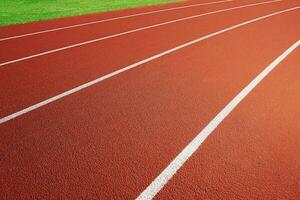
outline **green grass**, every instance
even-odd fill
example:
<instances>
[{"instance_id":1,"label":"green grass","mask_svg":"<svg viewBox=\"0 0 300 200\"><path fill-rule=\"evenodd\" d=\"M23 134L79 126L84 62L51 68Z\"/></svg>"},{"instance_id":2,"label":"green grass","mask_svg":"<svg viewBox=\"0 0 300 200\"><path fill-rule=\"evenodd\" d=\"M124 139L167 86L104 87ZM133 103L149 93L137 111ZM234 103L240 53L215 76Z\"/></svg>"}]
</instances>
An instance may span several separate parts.
<instances>
[{"instance_id":1,"label":"green grass","mask_svg":"<svg viewBox=\"0 0 300 200\"><path fill-rule=\"evenodd\" d=\"M80 15L90 13L100 12L112 10L116 10L135 7L140 6L152 5L162 3L181 1L179 0L0 0L0 26L23 23L61 17L70 16Z\"/></svg>"}]
</instances>

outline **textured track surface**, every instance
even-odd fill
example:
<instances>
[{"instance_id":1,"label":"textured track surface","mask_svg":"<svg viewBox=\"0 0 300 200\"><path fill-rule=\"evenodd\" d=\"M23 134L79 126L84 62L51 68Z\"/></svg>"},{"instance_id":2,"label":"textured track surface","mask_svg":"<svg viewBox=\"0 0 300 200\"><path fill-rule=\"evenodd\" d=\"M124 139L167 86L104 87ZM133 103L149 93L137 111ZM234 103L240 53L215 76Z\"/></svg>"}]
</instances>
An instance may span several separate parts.
<instances>
[{"instance_id":1,"label":"textured track surface","mask_svg":"<svg viewBox=\"0 0 300 200\"><path fill-rule=\"evenodd\" d=\"M275 59L300 38L300 9L255 22L205 40L149 62L11 120L0 124L0 194L3 199L135 199L215 115L244 87ZM161 199L300 199L300 140L299 131L300 51L298 47L264 80L250 94L223 122L184 165L155 198ZM0 119L11 114L99 77L187 42L252 19L289 8L300 6L300 2L296 0L286 0L213 14L128 34L6 65L0 67ZM113 34L198 14L260 2L251 0L243 0L135 17L4 41L0 41L0 63ZM79 23L170 7L194 4L205 1L196 0L182 3L78 17L0 28L0 38Z\"/></svg>"}]
</instances>

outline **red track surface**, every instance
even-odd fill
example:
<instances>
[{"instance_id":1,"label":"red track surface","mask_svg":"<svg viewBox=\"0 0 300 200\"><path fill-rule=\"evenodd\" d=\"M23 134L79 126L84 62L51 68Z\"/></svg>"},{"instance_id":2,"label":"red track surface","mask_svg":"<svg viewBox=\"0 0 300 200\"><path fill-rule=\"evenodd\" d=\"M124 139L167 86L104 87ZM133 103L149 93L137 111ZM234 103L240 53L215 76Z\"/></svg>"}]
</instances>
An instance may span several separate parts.
<instances>
[{"instance_id":1,"label":"red track surface","mask_svg":"<svg viewBox=\"0 0 300 200\"><path fill-rule=\"evenodd\" d=\"M300 10L295 10L238 28L177 51L66 97L0 125L0 195L4 199L135 199L217 113L246 85L277 57L300 38ZM178 172L156 197L162 199L300 199L300 151L299 122L300 98L299 66L300 48L289 56L234 110ZM206 16L150 29L6 65L0 68L0 119L8 115L118 69L184 43L242 22L299 5L300 1L292 0L245 8ZM56 48L144 26L211 11L253 3L255 1L247 0L186 9L131 18L73 29L10 40L0 42L0 63ZM0 28L1 38L17 34L89 21L159 8L152 7L41 22L4 28ZM201 0L163 6L168 7L197 3Z\"/></svg>"}]
</instances>

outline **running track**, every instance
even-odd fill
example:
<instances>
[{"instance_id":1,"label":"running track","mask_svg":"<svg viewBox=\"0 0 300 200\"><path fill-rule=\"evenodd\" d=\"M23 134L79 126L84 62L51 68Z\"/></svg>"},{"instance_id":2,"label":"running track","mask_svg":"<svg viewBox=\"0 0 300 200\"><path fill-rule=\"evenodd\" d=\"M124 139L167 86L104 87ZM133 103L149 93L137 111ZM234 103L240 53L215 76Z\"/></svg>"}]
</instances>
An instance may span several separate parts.
<instances>
[{"instance_id":1,"label":"running track","mask_svg":"<svg viewBox=\"0 0 300 200\"><path fill-rule=\"evenodd\" d=\"M204 0L194 0L185 2L46 21L0 28L0 191L1 199L136 199L262 199L300 199L300 116L300 78L300 4L299 0L267 1L246 0L208 3ZM82 26L75 26L100 20L106 21ZM42 31L38 34L22 35Z\"/></svg>"}]
</instances>

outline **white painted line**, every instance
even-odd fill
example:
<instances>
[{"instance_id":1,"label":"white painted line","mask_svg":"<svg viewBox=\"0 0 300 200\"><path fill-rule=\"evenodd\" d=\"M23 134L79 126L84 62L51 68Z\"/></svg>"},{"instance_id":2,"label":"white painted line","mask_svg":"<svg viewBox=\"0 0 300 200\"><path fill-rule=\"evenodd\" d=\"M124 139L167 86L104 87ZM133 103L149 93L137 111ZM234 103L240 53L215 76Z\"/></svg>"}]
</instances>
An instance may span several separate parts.
<instances>
[{"instance_id":1,"label":"white painted line","mask_svg":"<svg viewBox=\"0 0 300 200\"><path fill-rule=\"evenodd\" d=\"M11 64L41 56L61 51L80 46L93 43L112 38L124 35L149 29L165 25L174 23L191 19L208 15L224 12L243 8L255 6L265 4L277 2L282 1L280 0L271 0L273 1L268 1L264 2L251 4L225 9L220 10L201 14L183 18L166 22L148 26L128 31L119 33L112 35L83 42L72 45L67 46L60 48L55 49L32 55L5 62L4 63L0 63L0 67L6 65Z\"/></svg>"},{"instance_id":2,"label":"white painted line","mask_svg":"<svg viewBox=\"0 0 300 200\"><path fill-rule=\"evenodd\" d=\"M137 198L137 200L149 200L154 198L157 193L161 190L183 165L196 151L205 140L218 126L233 110L270 72L283 60L294 50L300 45L300 40L299 40L289 48L266 68L253 80L236 96L221 110L197 136L179 153L176 157L154 180Z\"/></svg>"},{"instance_id":3,"label":"white painted line","mask_svg":"<svg viewBox=\"0 0 300 200\"><path fill-rule=\"evenodd\" d=\"M62 93L58 95L38 103L22 110L7 116L0 119L0 124L1 124L15 118L37 109L48 104L58 100L69 95L77 92L98 83L107 79L115 76L129 70L137 67L141 65L149 62L176 51L199 42L218 35L240 27L257 21L271 17L277 15L295 10L300 9L300 6L296 6L298 7L295 7L276 12L260 17L250 20L244 22L230 27L219 31L191 41L189 42L163 52L155 55L146 59L140 61L113 72L84 84Z\"/></svg>"},{"instance_id":4,"label":"white painted line","mask_svg":"<svg viewBox=\"0 0 300 200\"><path fill-rule=\"evenodd\" d=\"M100 20L84 23L73 25L57 28L50 29L42 31L33 32L19 35L3 38L0 39L0 41L2 41L14 39L24 37L41 34L51 32L68 29L85 26L94 24L106 22L123 19L140 16L158 13L175 10L186 9L186 8L197 7L206 5L217 4L221 3L230 2L234 0L221 0L223 1L218 1L202 3L184 6L175 7L166 9L162 9L153 11L145 12L136 14L128 15L106 19Z\"/></svg>"}]
</instances>

